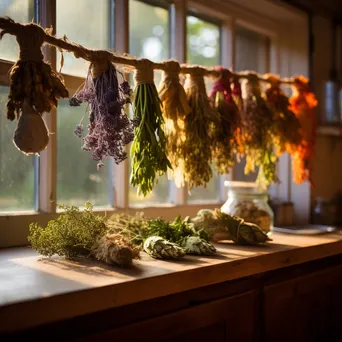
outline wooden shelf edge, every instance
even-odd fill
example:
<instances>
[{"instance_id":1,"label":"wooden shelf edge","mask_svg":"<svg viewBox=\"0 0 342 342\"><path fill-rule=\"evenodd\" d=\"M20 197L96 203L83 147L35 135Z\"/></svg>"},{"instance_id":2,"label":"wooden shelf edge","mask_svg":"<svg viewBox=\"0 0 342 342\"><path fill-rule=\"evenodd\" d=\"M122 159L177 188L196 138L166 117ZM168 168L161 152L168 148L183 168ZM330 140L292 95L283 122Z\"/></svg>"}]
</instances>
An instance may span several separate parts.
<instances>
[{"instance_id":1,"label":"wooden shelf edge","mask_svg":"<svg viewBox=\"0 0 342 342\"><path fill-rule=\"evenodd\" d=\"M325 136L329 136L342 137L342 124L337 124L335 125L322 125L317 128L316 133L319 135Z\"/></svg>"}]
</instances>

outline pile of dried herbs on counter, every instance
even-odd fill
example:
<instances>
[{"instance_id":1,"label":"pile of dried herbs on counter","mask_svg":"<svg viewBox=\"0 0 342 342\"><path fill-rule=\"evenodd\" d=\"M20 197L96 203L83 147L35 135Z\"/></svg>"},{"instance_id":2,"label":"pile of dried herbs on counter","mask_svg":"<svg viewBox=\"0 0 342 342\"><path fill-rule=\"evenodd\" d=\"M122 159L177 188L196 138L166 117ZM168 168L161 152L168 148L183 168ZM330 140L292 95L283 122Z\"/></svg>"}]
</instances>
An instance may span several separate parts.
<instances>
[{"instance_id":1,"label":"pile of dried herbs on counter","mask_svg":"<svg viewBox=\"0 0 342 342\"><path fill-rule=\"evenodd\" d=\"M43 227L37 223L32 223L29 228L30 232L28 239L34 249L38 251L41 255L50 257L57 255L70 259L81 257L92 258L110 264L114 264L122 266L130 266L134 259L139 259L139 252L142 250L154 258L161 259L179 259L188 254L209 256L216 253L216 249L211 242L216 242L220 240L231 240L236 243L253 245L266 242L270 240L266 234L255 224L249 223L240 218L222 213L219 209L212 210L202 210L194 217L187 217L183 219L178 216L172 222L160 218L148 219L141 213L130 215L126 213L116 213L107 219L94 213L91 203L87 202L83 211L75 206L59 205L62 212L57 218L48 222L47 226Z\"/></svg>"}]
</instances>

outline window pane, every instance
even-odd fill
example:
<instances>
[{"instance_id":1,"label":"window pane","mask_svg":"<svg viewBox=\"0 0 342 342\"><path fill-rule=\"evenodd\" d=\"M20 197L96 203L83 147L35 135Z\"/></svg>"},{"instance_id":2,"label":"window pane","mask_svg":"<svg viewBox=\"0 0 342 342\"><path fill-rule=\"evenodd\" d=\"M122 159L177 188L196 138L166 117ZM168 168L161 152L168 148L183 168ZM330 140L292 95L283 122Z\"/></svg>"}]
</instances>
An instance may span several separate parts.
<instances>
[{"instance_id":1,"label":"window pane","mask_svg":"<svg viewBox=\"0 0 342 342\"><path fill-rule=\"evenodd\" d=\"M193 16L187 16L187 63L203 65L204 66L214 66L220 64L220 27L212 23L205 21ZM188 199L189 203L195 203L217 201L219 197L219 177L213 167L213 176L206 188L200 187L192 189ZM207 89L209 91L212 83L210 79L205 79Z\"/></svg>"},{"instance_id":2,"label":"window pane","mask_svg":"<svg viewBox=\"0 0 342 342\"><path fill-rule=\"evenodd\" d=\"M99 49L105 49L110 47L110 19L111 15L110 6L110 0L102 0L98 1L90 0L56 0L56 30L58 38L65 35L70 40L90 48ZM73 54L64 52L64 65L62 72L69 74L81 76L86 76L88 63L82 59L76 59ZM60 54L58 51L58 62L60 59Z\"/></svg>"},{"instance_id":3,"label":"window pane","mask_svg":"<svg viewBox=\"0 0 342 342\"><path fill-rule=\"evenodd\" d=\"M236 32L236 54L235 59L236 63L235 68L236 71L249 70L253 70L259 73L264 73L268 72L269 64L268 66L269 54L269 39L268 37L241 27L237 25Z\"/></svg>"},{"instance_id":4,"label":"window pane","mask_svg":"<svg viewBox=\"0 0 342 342\"><path fill-rule=\"evenodd\" d=\"M31 22L34 18L34 0L0 0L0 17L5 17L7 16L14 20L18 22L23 23ZM11 35L7 34L1 41L1 50L0 59L15 61L18 57L18 46L15 37Z\"/></svg>"},{"instance_id":5,"label":"window pane","mask_svg":"<svg viewBox=\"0 0 342 342\"><path fill-rule=\"evenodd\" d=\"M105 166L97 171L97 162L92 159L90 153L82 150L82 139L75 136L73 132L76 125L84 118L83 122L86 130L86 123L88 119L88 115L87 106L84 104L79 107L70 107L68 100L61 100L58 105L57 118L57 149L58 153L57 158L57 202L63 204L71 204L81 206L88 200L95 206L108 206L109 200L109 174L112 170L111 160L107 159L104 160Z\"/></svg>"},{"instance_id":6,"label":"window pane","mask_svg":"<svg viewBox=\"0 0 342 342\"><path fill-rule=\"evenodd\" d=\"M235 70L239 71L246 70L253 70L260 73L264 73L268 72L269 66L269 39L268 37L241 27L237 25L236 32L236 54L235 59L236 63ZM240 163L236 163L234 167L234 180L241 181L255 181L257 176L258 170L248 175L244 175L245 158L242 158Z\"/></svg>"},{"instance_id":7,"label":"window pane","mask_svg":"<svg viewBox=\"0 0 342 342\"><path fill-rule=\"evenodd\" d=\"M147 58L153 61L161 61L169 58L169 15L167 9L149 5L145 3L135 0L130 0L129 5L130 40L129 42L131 55L142 58ZM167 175L160 177L152 192L144 198L138 197L136 187L130 186L129 198L130 204L134 206L138 205L142 205L146 206L158 203L168 202L169 198L169 183ZM161 72L155 72L155 82L157 89L161 78Z\"/></svg>"},{"instance_id":8,"label":"window pane","mask_svg":"<svg viewBox=\"0 0 342 342\"><path fill-rule=\"evenodd\" d=\"M35 206L34 173L35 156L26 156L16 148L13 142L13 135L17 124L17 120L10 122L6 117L6 106L9 88L5 86L0 86L0 211L34 210Z\"/></svg>"}]
</instances>

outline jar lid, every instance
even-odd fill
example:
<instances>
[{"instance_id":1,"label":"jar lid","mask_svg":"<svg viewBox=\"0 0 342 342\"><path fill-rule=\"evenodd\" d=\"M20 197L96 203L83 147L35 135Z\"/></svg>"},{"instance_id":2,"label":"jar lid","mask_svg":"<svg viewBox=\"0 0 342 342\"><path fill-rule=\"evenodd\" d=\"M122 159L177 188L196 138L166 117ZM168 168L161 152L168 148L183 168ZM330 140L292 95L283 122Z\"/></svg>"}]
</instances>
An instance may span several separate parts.
<instances>
[{"instance_id":1,"label":"jar lid","mask_svg":"<svg viewBox=\"0 0 342 342\"><path fill-rule=\"evenodd\" d=\"M225 181L224 184L228 189L228 194L236 193L240 194L253 195L259 196L257 195L265 195L266 193L265 191L261 190L255 182L251 182L233 181Z\"/></svg>"}]
</instances>

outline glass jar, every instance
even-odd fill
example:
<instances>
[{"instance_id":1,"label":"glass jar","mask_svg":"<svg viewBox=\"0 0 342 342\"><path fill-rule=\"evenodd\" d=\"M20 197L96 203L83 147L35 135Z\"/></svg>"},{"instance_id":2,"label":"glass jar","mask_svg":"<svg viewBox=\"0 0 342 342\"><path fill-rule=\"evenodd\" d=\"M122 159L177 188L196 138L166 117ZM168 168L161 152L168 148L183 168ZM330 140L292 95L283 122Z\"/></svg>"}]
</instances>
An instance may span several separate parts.
<instances>
[{"instance_id":1,"label":"glass jar","mask_svg":"<svg viewBox=\"0 0 342 342\"><path fill-rule=\"evenodd\" d=\"M247 222L253 223L257 225L267 234L271 234L274 223L274 214L268 203L268 196L267 192L260 191L254 183L242 182L225 182L225 184L228 188L228 198L224 205L220 208L222 212L242 218Z\"/></svg>"}]
</instances>

